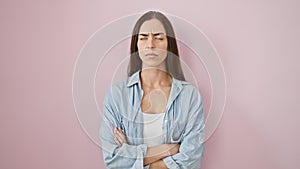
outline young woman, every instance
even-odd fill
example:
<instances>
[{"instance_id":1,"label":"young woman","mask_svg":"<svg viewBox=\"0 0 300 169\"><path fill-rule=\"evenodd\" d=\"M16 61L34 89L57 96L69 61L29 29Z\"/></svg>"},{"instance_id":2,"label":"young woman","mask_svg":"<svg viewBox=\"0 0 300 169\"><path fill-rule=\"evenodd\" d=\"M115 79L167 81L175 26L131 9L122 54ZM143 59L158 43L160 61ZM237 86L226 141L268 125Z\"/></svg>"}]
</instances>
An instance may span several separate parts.
<instances>
[{"instance_id":1,"label":"young woman","mask_svg":"<svg viewBox=\"0 0 300 169\"><path fill-rule=\"evenodd\" d=\"M104 101L104 119L101 127L100 136L102 143L104 162L108 168L119 168L123 169L138 168L184 168L193 169L200 168L201 160L203 153L203 143L204 117L202 101L200 94L196 88L191 84L185 81L178 54L177 44L172 26L169 20L161 12L150 11L141 16L134 27L131 42L131 56L128 71L128 78L126 81L113 85L106 94Z\"/></svg>"}]
</instances>

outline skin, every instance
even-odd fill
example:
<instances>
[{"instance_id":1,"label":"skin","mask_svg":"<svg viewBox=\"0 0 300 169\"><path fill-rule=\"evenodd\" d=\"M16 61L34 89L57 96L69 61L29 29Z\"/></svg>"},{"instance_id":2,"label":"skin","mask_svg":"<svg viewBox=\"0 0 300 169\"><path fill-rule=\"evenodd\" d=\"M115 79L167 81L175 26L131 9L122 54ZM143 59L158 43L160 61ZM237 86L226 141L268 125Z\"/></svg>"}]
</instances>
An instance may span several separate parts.
<instances>
[{"instance_id":1,"label":"skin","mask_svg":"<svg viewBox=\"0 0 300 169\"><path fill-rule=\"evenodd\" d=\"M169 95L172 82L171 76L166 72L166 68L165 61L167 54L168 43L164 27L160 21L156 19L151 19L151 20L144 22L141 26L138 38L137 46L139 51L139 55L142 61L141 83L144 93L141 104L142 111L146 113L161 113L165 111L166 106ZM157 56L153 58L146 55L153 52Z\"/></svg>"},{"instance_id":2,"label":"skin","mask_svg":"<svg viewBox=\"0 0 300 169\"><path fill-rule=\"evenodd\" d=\"M179 152L180 144L163 144L156 146L147 148L146 156L144 158L144 165L150 164L150 168L161 169L167 169L167 167L162 160L164 158L178 153ZM123 144L128 144L125 136L120 128L115 128L114 131L115 137L115 141L120 148Z\"/></svg>"},{"instance_id":3,"label":"skin","mask_svg":"<svg viewBox=\"0 0 300 169\"><path fill-rule=\"evenodd\" d=\"M166 71L166 66L165 61L167 56L168 40L167 42L166 32L163 25L159 20L155 19L151 19L143 23L140 29L137 43L139 55L142 61L142 70L140 75L141 81L141 86L144 92L144 94L141 103L141 108L144 113L161 113L165 112L167 101L169 96L172 83L172 78ZM179 152L180 144L163 144L156 146L147 148L147 152L144 158L144 165L150 164L150 168L162 169L167 168L162 159L168 156L173 155ZM114 132L115 136L114 140L118 146L122 146L123 144L127 144L127 140L123 132L120 128L115 128Z\"/></svg>"},{"instance_id":4,"label":"skin","mask_svg":"<svg viewBox=\"0 0 300 169\"><path fill-rule=\"evenodd\" d=\"M166 32L162 24L159 20L155 19L151 19L151 20L145 22L141 25L140 32L139 32L137 45L140 58L142 61L142 66L143 70L147 69L160 70L164 71L166 70L165 65L165 60L167 56L167 50L168 44L166 36ZM147 57L146 55L150 53L153 53L158 55L158 57L152 58Z\"/></svg>"}]
</instances>

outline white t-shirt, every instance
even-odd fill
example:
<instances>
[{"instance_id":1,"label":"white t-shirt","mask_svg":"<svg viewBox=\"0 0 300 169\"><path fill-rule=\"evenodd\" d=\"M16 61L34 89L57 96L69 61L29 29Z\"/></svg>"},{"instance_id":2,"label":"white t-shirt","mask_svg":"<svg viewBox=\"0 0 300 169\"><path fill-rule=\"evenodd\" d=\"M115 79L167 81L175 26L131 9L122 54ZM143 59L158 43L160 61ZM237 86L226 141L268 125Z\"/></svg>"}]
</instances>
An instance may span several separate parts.
<instances>
[{"instance_id":1,"label":"white t-shirt","mask_svg":"<svg viewBox=\"0 0 300 169\"><path fill-rule=\"evenodd\" d=\"M163 132L162 129L163 121L165 113L154 114L146 113L141 113L143 114L144 124L143 140L146 145L150 147L154 146L159 145L161 144Z\"/></svg>"}]
</instances>

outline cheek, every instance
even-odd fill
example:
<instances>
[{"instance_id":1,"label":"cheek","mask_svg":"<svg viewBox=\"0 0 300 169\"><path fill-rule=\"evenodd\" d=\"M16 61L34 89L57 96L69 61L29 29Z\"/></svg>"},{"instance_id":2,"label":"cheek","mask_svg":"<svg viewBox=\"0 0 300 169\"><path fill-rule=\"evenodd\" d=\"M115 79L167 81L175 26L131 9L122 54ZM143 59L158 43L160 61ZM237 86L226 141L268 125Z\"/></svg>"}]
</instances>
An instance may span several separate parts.
<instances>
[{"instance_id":1,"label":"cheek","mask_svg":"<svg viewBox=\"0 0 300 169\"><path fill-rule=\"evenodd\" d=\"M137 46L138 50L141 48L140 45L141 47L140 43L137 42Z\"/></svg>"},{"instance_id":2,"label":"cheek","mask_svg":"<svg viewBox=\"0 0 300 169\"><path fill-rule=\"evenodd\" d=\"M168 47L168 44L161 44L159 48L160 49L164 51L167 51Z\"/></svg>"},{"instance_id":3,"label":"cheek","mask_svg":"<svg viewBox=\"0 0 300 169\"><path fill-rule=\"evenodd\" d=\"M140 51L144 49L144 45L140 43L137 43L138 52L139 51Z\"/></svg>"},{"instance_id":4,"label":"cheek","mask_svg":"<svg viewBox=\"0 0 300 169\"><path fill-rule=\"evenodd\" d=\"M168 49L168 45L167 43L164 47L165 51L166 50Z\"/></svg>"},{"instance_id":5,"label":"cheek","mask_svg":"<svg viewBox=\"0 0 300 169\"><path fill-rule=\"evenodd\" d=\"M143 53L144 49L142 44L138 43L137 42L137 47L138 51L137 52L139 56L139 57L143 56Z\"/></svg>"},{"instance_id":6,"label":"cheek","mask_svg":"<svg viewBox=\"0 0 300 169\"><path fill-rule=\"evenodd\" d=\"M160 49L167 50L168 49L168 45L167 41L164 42L160 44Z\"/></svg>"}]
</instances>

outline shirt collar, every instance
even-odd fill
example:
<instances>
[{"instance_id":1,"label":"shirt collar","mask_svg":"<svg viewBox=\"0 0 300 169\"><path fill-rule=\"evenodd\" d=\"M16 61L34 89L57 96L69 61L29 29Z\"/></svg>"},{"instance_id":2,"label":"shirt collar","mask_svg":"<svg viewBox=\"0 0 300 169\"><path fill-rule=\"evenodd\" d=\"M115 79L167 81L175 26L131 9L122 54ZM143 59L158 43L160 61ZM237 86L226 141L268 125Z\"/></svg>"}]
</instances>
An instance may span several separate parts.
<instances>
[{"instance_id":1,"label":"shirt collar","mask_svg":"<svg viewBox=\"0 0 300 169\"><path fill-rule=\"evenodd\" d=\"M183 85L190 84L189 82L179 80L175 79L172 75L172 85L170 90L170 94L167 105L166 106L166 112L168 112L170 108L174 101L182 90L183 89ZM131 87L137 84L138 84L139 88L140 89L141 89L140 78L140 70L136 72L127 79L127 87ZM138 115L139 113L135 114ZM133 117L136 118L136 117L137 116ZM141 95L140 97L142 97Z\"/></svg>"},{"instance_id":2,"label":"shirt collar","mask_svg":"<svg viewBox=\"0 0 300 169\"><path fill-rule=\"evenodd\" d=\"M136 72L130 76L127 80L127 87L129 87L135 84L141 83L140 82L140 73L141 71L140 70ZM181 90L184 84L190 84L189 82L178 80L173 77L172 78L172 86L173 86L180 89Z\"/></svg>"},{"instance_id":3,"label":"shirt collar","mask_svg":"<svg viewBox=\"0 0 300 169\"><path fill-rule=\"evenodd\" d=\"M127 87L129 87L137 83L139 83L140 79L139 76L140 70L136 72L130 76L127 80Z\"/></svg>"}]
</instances>

